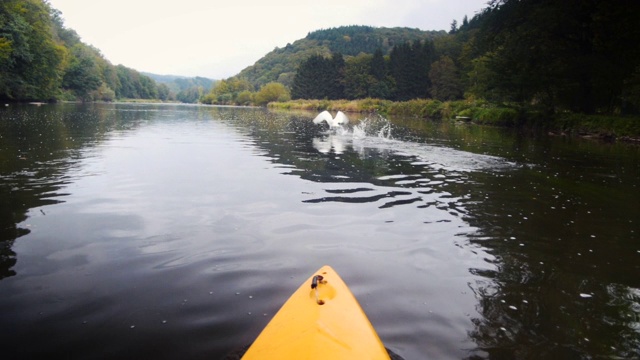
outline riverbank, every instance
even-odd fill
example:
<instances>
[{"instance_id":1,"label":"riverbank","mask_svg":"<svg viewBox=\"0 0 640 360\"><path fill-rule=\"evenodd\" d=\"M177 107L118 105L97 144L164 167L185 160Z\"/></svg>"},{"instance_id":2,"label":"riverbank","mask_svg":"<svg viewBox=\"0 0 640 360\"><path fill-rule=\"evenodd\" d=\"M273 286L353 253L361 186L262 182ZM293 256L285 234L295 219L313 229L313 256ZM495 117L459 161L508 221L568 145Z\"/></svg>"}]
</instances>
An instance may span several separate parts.
<instances>
[{"instance_id":1,"label":"riverbank","mask_svg":"<svg viewBox=\"0 0 640 360\"><path fill-rule=\"evenodd\" d=\"M570 113L559 113L551 115L546 115L537 111L516 106L500 105L492 104L482 100L465 100L441 102L437 100L425 99L412 100L401 102L376 99L362 99L358 100L293 100L285 102L273 102L268 104L268 108L289 110L294 109L320 111L325 110L364 113L379 113L383 115L409 116L435 120L449 120L466 121L484 125L511 127L533 128L546 131L552 135L565 136L576 136L601 139L607 141L622 141L640 143L640 116L589 115Z\"/></svg>"}]
</instances>

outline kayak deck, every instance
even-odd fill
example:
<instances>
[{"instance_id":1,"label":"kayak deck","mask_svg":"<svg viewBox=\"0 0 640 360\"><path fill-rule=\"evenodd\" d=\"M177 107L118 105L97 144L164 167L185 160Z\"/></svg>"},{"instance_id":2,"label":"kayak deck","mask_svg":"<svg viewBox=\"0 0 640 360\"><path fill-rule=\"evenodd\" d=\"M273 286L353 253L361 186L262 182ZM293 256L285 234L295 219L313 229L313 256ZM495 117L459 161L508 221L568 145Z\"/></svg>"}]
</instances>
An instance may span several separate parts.
<instances>
[{"instance_id":1,"label":"kayak deck","mask_svg":"<svg viewBox=\"0 0 640 360\"><path fill-rule=\"evenodd\" d=\"M320 269L297 289L267 325L242 358L243 360L262 359L390 359L385 347L357 301L347 286L331 267L325 266Z\"/></svg>"}]
</instances>

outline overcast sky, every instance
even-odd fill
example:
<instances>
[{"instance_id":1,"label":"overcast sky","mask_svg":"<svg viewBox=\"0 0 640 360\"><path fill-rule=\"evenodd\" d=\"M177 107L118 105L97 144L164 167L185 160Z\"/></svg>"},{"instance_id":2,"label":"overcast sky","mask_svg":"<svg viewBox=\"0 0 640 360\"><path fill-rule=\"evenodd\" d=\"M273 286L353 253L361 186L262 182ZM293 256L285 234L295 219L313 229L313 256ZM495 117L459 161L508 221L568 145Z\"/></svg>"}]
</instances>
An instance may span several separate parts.
<instances>
[{"instance_id":1,"label":"overcast sky","mask_svg":"<svg viewBox=\"0 0 640 360\"><path fill-rule=\"evenodd\" d=\"M378 27L408 27L426 30L449 30L451 22L455 19L460 23L465 15L470 18L486 6L487 0L223 0L185 0L173 1L151 0L48 0L51 5L62 12L66 27L74 29L86 43L96 46L113 65L121 64L140 71L164 74L207 77L217 79L228 78L254 63L276 47L282 47L304 37L311 31L347 25L366 25Z\"/></svg>"}]
</instances>

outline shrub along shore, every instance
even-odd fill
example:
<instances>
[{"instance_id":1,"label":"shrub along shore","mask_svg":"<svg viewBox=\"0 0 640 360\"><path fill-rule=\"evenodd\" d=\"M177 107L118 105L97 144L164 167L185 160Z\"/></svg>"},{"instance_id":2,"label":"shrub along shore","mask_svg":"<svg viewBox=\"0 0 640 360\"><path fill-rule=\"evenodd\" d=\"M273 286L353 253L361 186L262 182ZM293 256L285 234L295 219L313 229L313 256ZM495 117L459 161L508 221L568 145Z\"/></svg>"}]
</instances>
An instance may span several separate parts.
<instances>
[{"instance_id":1,"label":"shrub along shore","mask_svg":"<svg viewBox=\"0 0 640 360\"><path fill-rule=\"evenodd\" d=\"M360 113L378 113L382 115L389 115L415 117L438 121L445 120L469 121L477 124L508 127L518 127L543 130L553 135L559 135L589 137L610 141L616 140L640 143L640 116L591 115L571 113L564 113L546 114L531 108L524 108L520 106L504 104L499 105L480 100L441 101L429 99L420 99L398 102L369 98L357 100L293 100L285 102L272 102L268 104L268 108L288 110L293 109L319 111L327 110Z\"/></svg>"}]
</instances>

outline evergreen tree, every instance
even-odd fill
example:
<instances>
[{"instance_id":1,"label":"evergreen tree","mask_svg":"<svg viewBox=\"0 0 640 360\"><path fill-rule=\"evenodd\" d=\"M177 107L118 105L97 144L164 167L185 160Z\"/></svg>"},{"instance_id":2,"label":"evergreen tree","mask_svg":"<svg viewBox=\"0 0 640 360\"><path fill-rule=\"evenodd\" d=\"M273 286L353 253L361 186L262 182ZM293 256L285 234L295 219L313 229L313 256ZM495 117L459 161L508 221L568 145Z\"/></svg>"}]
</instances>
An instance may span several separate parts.
<instances>
[{"instance_id":1,"label":"evergreen tree","mask_svg":"<svg viewBox=\"0 0 640 360\"><path fill-rule=\"evenodd\" d=\"M451 24L451 25L450 29L449 34L454 34L458 31L458 27L457 20L454 19Z\"/></svg>"},{"instance_id":2,"label":"evergreen tree","mask_svg":"<svg viewBox=\"0 0 640 360\"><path fill-rule=\"evenodd\" d=\"M332 54L329 67L330 71L328 75L329 79L328 80L331 86L328 90L327 97L329 99L340 99L345 98L344 85L344 80L345 62L342 54L340 53L336 52Z\"/></svg>"},{"instance_id":3,"label":"evergreen tree","mask_svg":"<svg viewBox=\"0 0 640 360\"><path fill-rule=\"evenodd\" d=\"M426 98L429 94L430 82L428 76L431 64L434 60L435 52L432 41L426 42L418 42L411 44L407 43L394 47L390 56L390 72L395 81L395 94L394 99L402 101L417 98Z\"/></svg>"},{"instance_id":4,"label":"evergreen tree","mask_svg":"<svg viewBox=\"0 0 640 360\"><path fill-rule=\"evenodd\" d=\"M640 6L639 1L571 0L562 1L544 0L494 0L483 17L483 26L479 39L489 60L488 64L494 74L492 87L496 89L503 99L531 103L543 103L549 111L559 107L591 114L597 110L610 112L622 106L626 79L630 78L640 62L640 47L636 46L640 41L640 28L637 23Z\"/></svg>"},{"instance_id":5,"label":"evergreen tree","mask_svg":"<svg viewBox=\"0 0 640 360\"><path fill-rule=\"evenodd\" d=\"M388 66L384 58L382 50L379 47L374 53L370 65L370 70L369 74L372 79L367 95L369 97L383 99L391 99L392 95L392 80L389 75Z\"/></svg>"},{"instance_id":6,"label":"evergreen tree","mask_svg":"<svg viewBox=\"0 0 640 360\"><path fill-rule=\"evenodd\" d=\"M410 46L407 42L403 44L396 46L392 49L390 56L390 68L391 76L395 79L394 99L399 100L407 100L411 98L411 95L409 91L409 85L412 80L411 77L410 60L409 62L410 54Z\"/></svg>"},{"instance_id":7,"label":"evergreen tree","mask_svg":"<svg viewBox=\"0 0 640 360\"><path fill-rule=\"evenodd\" d=\"M429 75L432 85L431 91L433 98L443 101L454 100L462 98L463 91L458 71L452 59L447 56L443 56L442 58L432 64Z\"/></svg>"},{"instance_id":8,"label":"evergreen tree","mask_svg":"<svg viewBox=\"0 0 640 360\"><path fill-rule=\"evenodd\" d=\"M320 93L317 89L317 81L321 75L318 72L324 63L324 58L318 54L310 57L305 61L300 64L293 81L291 92L292 99L307 99L320 98L316 95Z\"/></svg>"},{"instance_id":9,"label":"evergreen tree","mask_svg":"<svg viewBox=\"0 0 640 360\"><path fill-rule=\"evenodd\" d=\"M383 54L382 50L379 47L374 53L371 62L370 73L376 80L380 81L386 78L387 72Z\"/></svg>"},{"instance_id":10,"label":"evergreen tree","mask_svg":"<svg viewBox=\"0 0 640 360\"><path fill-rule=\"evenodd\" d=\"M338 99L344 97L344 70L345 64L342 55L338 53L334 53L332 57L327 59L319 55L315 55L302 62L294 78L291 91L292 98L297 99Z\"/></svg>"}]
</instances>

